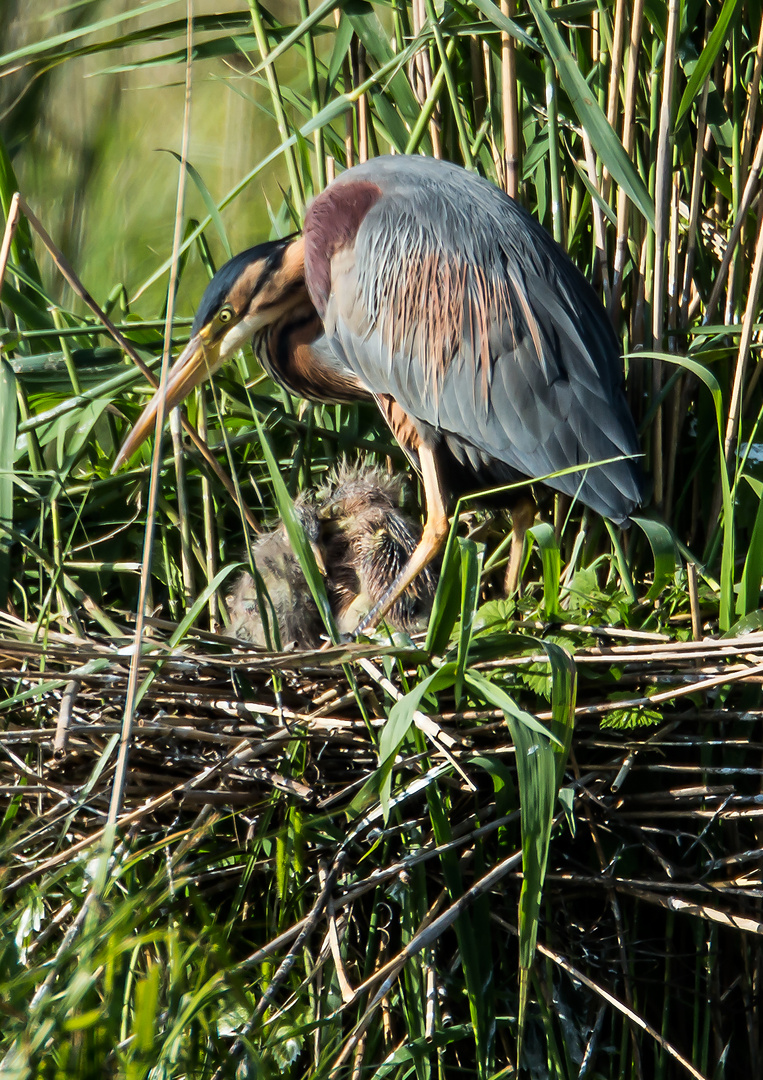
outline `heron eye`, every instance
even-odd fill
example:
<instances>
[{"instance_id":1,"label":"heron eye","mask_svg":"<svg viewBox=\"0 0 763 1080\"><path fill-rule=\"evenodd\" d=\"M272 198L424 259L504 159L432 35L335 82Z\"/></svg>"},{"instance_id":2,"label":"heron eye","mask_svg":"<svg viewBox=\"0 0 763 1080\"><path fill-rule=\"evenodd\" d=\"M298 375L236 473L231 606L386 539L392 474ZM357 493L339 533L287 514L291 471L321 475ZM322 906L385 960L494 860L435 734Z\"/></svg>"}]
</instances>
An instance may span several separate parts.
<instances>
[{"instance_id":1,"label":"heron eye","mask_svg":"<svg viewBox=\"0 0 763 1080\"><path fill-rule=\"evenodd\" d=\"M233 314L232 310L229 306L224 306L219 312L217 317L219 323L226 324L231 321Z\"/></svg>"}]
</instances>

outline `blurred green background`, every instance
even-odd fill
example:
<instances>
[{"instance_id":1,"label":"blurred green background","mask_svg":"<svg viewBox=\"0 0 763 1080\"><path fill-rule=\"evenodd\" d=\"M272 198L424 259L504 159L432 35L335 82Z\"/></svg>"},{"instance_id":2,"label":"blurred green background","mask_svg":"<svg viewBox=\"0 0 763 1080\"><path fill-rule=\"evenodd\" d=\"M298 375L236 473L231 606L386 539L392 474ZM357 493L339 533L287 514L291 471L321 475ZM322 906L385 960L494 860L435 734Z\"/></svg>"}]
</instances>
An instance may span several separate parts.
<instances>
[{"instance_id":1,"label":"blurred green background","mask_svg":"<svg viewBox=\"0 0 763 1080\"><path fill-rule=\"evenodd\" d=\"M5 0L2 17L4 53L103 21L103 29L83 38L83 54L51 67L28 58L0 79L0 125L22 193L101 305L116 283L122 283L131 298L140 293L136 311L154 314L166 291L166 279L142 293L144 283L171 254L178 172L177 154L181 149L184 95L183 39L134 41L153 24L185 19L186 4L178 1L137 5L121 0L63 6L52 12L48 4ZM247 67L240 51L211 58L200 57L194 64L189 159L217 203L279 142L266 91ZM275 161L221 215L234 251L267 237L272 229L268 207L282 203L280 185L287 185L285 168ZM194 258L181 281L177 313L191 316L207 276ZM78 307L47 257L36 247L44 280L54 297ZM213 0L194 3L198 46L211 37L200 21L217 9ZM194 183L186 187L186 214L197 219L205 215L204 203ZM124 46L92 51L99 44L125 36ZM217 263L225 257L214 236L210 241ZM286 64L297 81L300 67L296 56ZM242 24L251 23L246 5L241 6ZM283 19L290 19L288 5L280 4Z\"/></svg>"}]
</instances>

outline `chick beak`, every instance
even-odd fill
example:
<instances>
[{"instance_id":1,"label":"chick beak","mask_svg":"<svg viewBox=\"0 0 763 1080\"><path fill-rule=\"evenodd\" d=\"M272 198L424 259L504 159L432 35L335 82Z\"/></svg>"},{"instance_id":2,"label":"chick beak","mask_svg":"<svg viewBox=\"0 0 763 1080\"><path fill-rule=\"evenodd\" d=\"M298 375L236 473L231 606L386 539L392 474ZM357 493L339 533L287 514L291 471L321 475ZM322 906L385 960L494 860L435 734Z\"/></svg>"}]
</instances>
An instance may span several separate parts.
<instances>
[{"instance_id":1,"label":"chick beak","mask_svg":"<svg viewBox=\"0 0 763 1080\"><path fill-rule=\"evenodd\" d=\"M208 329L203 327L188 343L169 371L164 392L165 406L165 418L174 407L181 403L190 392L213 374L222 365L221 342L208 342ZM162 394L161 388L157 390L141 414L121 448L112 467L112 473L116 472L135 452L154 430Z\"/></svg>"},{"instance_id":2,"label":"chick beak","mask_svg":"<svg viewBox=\"0 0 763 1080\"><path fill-rule=\"evenodd\" d=\"M310 545L319 571L322 577L327 578L328 576L328 572L322 547L315 541L310 541Z\"/></svg>"}]
</instances>

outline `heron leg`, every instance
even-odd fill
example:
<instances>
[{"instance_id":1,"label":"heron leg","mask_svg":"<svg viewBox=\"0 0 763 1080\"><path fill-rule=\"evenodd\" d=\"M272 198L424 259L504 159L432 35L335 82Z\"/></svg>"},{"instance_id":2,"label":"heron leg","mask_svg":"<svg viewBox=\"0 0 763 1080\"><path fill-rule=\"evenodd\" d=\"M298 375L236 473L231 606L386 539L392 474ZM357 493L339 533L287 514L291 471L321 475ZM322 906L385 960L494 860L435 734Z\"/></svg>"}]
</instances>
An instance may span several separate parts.
<instances>
[{"instance_id":1,"label":"heron leg","mask_svg":"<svg viewBox=\"0 0 763 1080\"><path fill-rule=\"evenodd\" d=\"M505 591L507 596L513 595L519 587L524 550L525 536L527 529L531 527L534 521L537 507L534 499L530 494L522 497L521 501L511 509L511 515L513 532L510 549L510 555L505 577Z\"/></svg>"},{"instance_id":2,"label":"heron leg","mask_svg":"<svg viewBox=\"0 0 763 1080\"><path fill-rule=\"evenodd\" d=\"M356 627L355 634L367 631L378 623L421 571L437 556L448 534L449 525L445 501L438 473L436 460L433 450L421 443L418 448L418 453L427 510L427 518L421 538L404 568L377 603Z\"/></svg>"}]
</instances>

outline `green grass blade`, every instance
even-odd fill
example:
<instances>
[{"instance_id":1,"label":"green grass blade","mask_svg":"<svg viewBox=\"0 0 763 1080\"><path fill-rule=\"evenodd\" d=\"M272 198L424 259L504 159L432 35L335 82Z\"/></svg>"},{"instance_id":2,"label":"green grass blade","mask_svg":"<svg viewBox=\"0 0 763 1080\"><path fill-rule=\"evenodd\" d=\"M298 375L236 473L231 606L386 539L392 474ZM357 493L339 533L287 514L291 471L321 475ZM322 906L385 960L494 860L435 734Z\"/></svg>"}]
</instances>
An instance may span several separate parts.
<instances>
[{"instance_id":1,"label":"green grass blade","mask_svg":"<svg viewBox=\"0 0 763 1080\"><path fill-rule=\"evenodd\" d=\"M489 22L499 29L505 32L534 52L538 50L538 45L515 21L503 14L499 7L490 0L472 0L473 5L481 12Z\"/></svg>"},{"instance_id":2,"label":"green grass blade","mask_svg":"<svg viewBox=\"0 0 763 1080\"><path fill-rule=\"evenodd\" d=\"M19 218L14 237L11 242L10 258L19 270L24 272L36 286L41 287L41 280L38 266L32 248L31 230L28 222L22 213ZM2 206L4 221L7 220L12 197L20 189L4 139L0 135L0 206Z\"/></svg>"},{"instance_id":3,"label":"green grass blade","mask_svg":"<svg viewBox=\"0 0 763 1080\"><path fill-rule=\"evenodd\" d=\"M273 487L278 511L285 527L293 550L299 562L309 587L330 637L333 643L339 642L339 636L329 602L323 577L318 567L314 553L285 484L267 435L258 416L254 413L254 421L257 428L261 446Z\"/></svg>"},{"instance_id":4,"label":"green grass blade","mask_svg":"<svg viewBox=\"0 0 763 1080\"><path fill-rule=\"evenodd\" d=\"M758 610L760 606L761 581L763 577L763 483L750 477L745 477L759 501L752 530L737 597L736 614L740 617Z\"/></svg>"},{"instance_id":5,"label":"green grass blade","mask_svg":"<svg viewBox=\"0 0 763 1080\"><path fill-rule=\"evenodd\" d=\"M462 694L464 674L467 665L472 633L472 627L479 597L480 568L477 547L472 540L458 538L461 552L461 605L455 690L456 708L459 707Z\"/></svg>"},{"instance_id":6,"label":"green grass blade","mask_svg":"<svg viewBox=\"0 0 763 1080\"><path fill-rule=\"evenodd\" d=\"M388 720L382 731L379 744L379 755L380 765L377 782L380 782L380 800L384 809L385 821L389 813L391 790L391 770L399 748L412 726L415 712L419 709L422 700L426 695L450 687L455 682L456 664L447 663L417 684L410 692L396 702L390 711Z\"/></svg>"},{"instance_id":7,"label":"green grass blade","mask_svg":"<svg viewBox=\"0 0 763 1080\"><path fill-rule=\"evenodd\" d=\"M465 682L481 699L499 709L533 733L549 739L561 748L563 744L546 726L525 710L521 709L505 690L473 669L467 669L465 676Z\"/></svg>"},{"instance_id":8,"label":"green grass blade","mask_svg":"<svg viewBox=\"0 0 763 1080\"><path fill-rule=\"evenodd\" d=\"M519 902L520 992L517 1043L517 1062L521 1063L529 988L529 978L535 952L540 905L547 862L554 805L557 789L555 755L549 739L529 729L506 712L506 718L516 750L516 755L522 834L522 859L523 879Z\"/></svg>"},{"instance_id":9,"label":"green grass blade","mask_svg":"<svg viewBox=\"0 0 763 1080\"><path fill-rule=\"evenodd\" d=\"M309 17L301 21L268 55L267 64L272 64L285 53L301 38L316 27L322 20L331 15L338 6L336 0L323 0L311 13ZM261 74L267 63L263 62L254 70L253 75Z\"/></svg>"},{"instance_id":10,"label":"green grass blade","mask_svg":"<svg viewBox=\"0 0 763 1080\"><path fill-rule=\"evenodd\" d=\"M688 112L696 98L700 95L706 79L711 70L720 51L727 41L730 31L732 20L737 10L741 5L739 0L725 0L711 33L689 78L675 117L674 128L677 131L684 117Z\"/></svg>"},{"instance_id":11,"label":"green grass blade","mask_svg":"<svg viewBox=\"0 0 763 1080\"><path fill-rule=\"evenodd\" d=\"M656 600L663 590L674 578L676 566L676 550L672 533L664 523L657 520L632 515L631 519L645 534L652 550L654 561L654 581L645 598L649 601Z\"/></svg>"},{"instance_id":12,"label":"green grass blade","mask_svg":"<svg viewBox=\"0 0 763 1080\"><path fill-rule=\"evenodd\" d=\"M734 521L734 504L732 499L728 473L725 463L724 440L723 397L719 382L713 373L694 359L661 352L645 352L638 355L646 359L658 359L681 367L689 371L704 383L711 393L715 414L720 466L719 473L721 484L723 516L723 539L720 582L720 605L719 622L721 630L726 631L731 624L734 607L734 560L735 544Z\"/></svg>"},{"instance_id":13,"label":"green grass blade","mask_svg":"<svg viewBox=\"0 0 763 1080\"><path fill-rule=\"evenodd\" d=\"M327 90L333 89L341 72L343 64L348 55L353 32L353 27L347 16L343 13L335 33L331 57L328 65L327 80Z\"/></svg>"},{"instance_id":14,"label":"green grass blade","mask_svg":"<svg viewBox=\"0 0 763 1080\"><path fill-rule=\"evenodd\" d=\"M548 657L552 675L551 697L553 721L551 731L560 744L550 743L556 756L556 784L558 789L561 784L571 746L574 727L577 685L577 671L574 659L567 649L551 641L543 640L543 647Z\"/></svg>"},{"instance_id":15,"label":"green grass blade","mask_svg":"<svg viewBox=\"0 0 763 1080\"><path fill-rule=\"evenodd\" d=\"M458 616L459 608L460 551L457 532L458 526L458 506L452 522L445 549L441 570L430 616L425 647L426 651L434 655L441 655L446 649Z\"/></svg>"},{"instance_id":16,"label":"green grass blade","mask_svg":"<svg viewBox=\"0 0 763 1080\"><path fill-rule=\"evenodd\" d=\"M136 17L144 17L147 13L172 5L176 0L154 0L154 3L146 3L100 20L47 38L37 39L19 48L0 56L0 67L30 59L41 54L52 52L61 46L93 34L99 33L111 26L123 24L126 20Z\"/></svg>"},{"instance_id":17,"label":"green grass blade","mask_svg":"<svg viewBox=\"0 0 763 1080\"><path fill-rule=\"evenodd\" d=\"M559 591L561 567L561 558L553 528L550 524L543 522L530 528L528 532L537 543L541 553L543 580L543 617L549 621L555 619L560 614L559 597Z\"/></svg>"},{"instance_id":18,"label":"green grass blade","mask_svg":"<svg viewBox=\"0 0 763 1080\"><path fill-rule=\"evenodd\" d=\"M198 171L190 162L186 161L185 166L199 193L209 216L221 241L227 260L231 258L233 254L222 218L208 188ZM182 158L174 150L169 152L182 165Z\"/></svg>"},{"instance_id":19,"label":"green grass blade","mask_svg":"<svg viewBox=\"0 0 763 1080\"><path fill-rule=\"evenodd\" d=\"M622 583L632 604L636 604L638 599L636 591L620 537L616 527L609 520L605 519L605 524L610 536L614 555L620 574Z\"/></svg>"}]
</instances>

